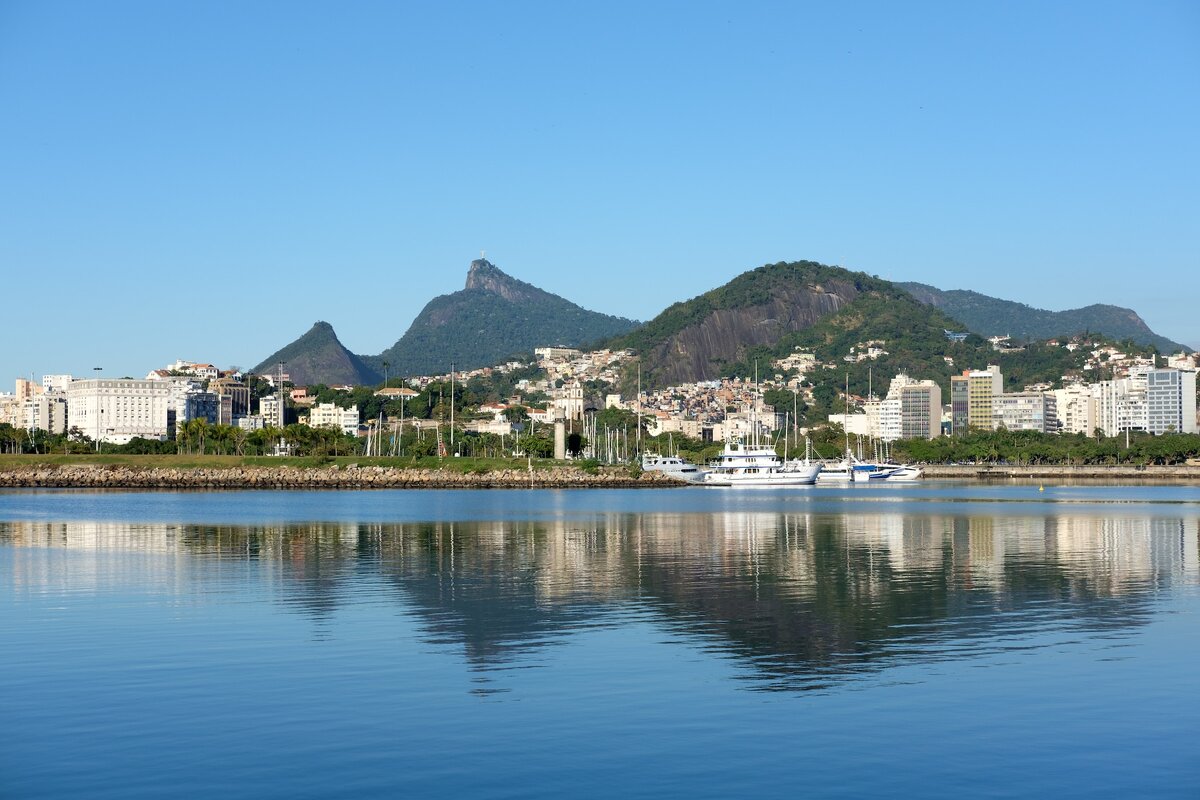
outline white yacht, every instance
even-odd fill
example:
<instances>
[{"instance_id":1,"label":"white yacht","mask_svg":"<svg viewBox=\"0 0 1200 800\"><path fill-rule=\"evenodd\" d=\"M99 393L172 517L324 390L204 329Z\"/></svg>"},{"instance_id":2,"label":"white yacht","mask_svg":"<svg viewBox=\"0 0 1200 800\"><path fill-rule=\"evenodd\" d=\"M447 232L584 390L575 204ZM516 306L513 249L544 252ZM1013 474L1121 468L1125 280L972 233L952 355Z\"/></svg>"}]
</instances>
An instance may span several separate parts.
<instances>
[{"instance_id":1,"label":"white yacht","mask_svg":"<svg viewBox=\"0 0 1200 800\"><path fill-rule=\"evenodd\" d=\"M890 463L881 465L880 468L889 470L884 480L892 483L907 482L919 480L923 477L923 470L919 467L912 465L902 465Z\"/></svg>"},{"instance_id":2,"label":"white yacht","mask_svg":"<svg viewBox=\"0 0 1200 800\"><path fill-rule=\"evenodd\" d=\"M887 479L892 470L899 467L895 465L882 465L864 462L860 460L848 451L840 461L829 461L823 462L822 470L819 474L819 481L823 483L862 483Z\"/></svg>"},{"instance_id":3,"label":"white yacht","mask_svg":"<svg viewBox=\"0 0 1200 800\"><path fill-rule=\"evenodd\" d=\"M642 458L642 470L647 471L658 471L685 482L694 483L700 483L704 481L706 471L691 463L677 456L665 456L657 454L645 453Z\"/></svg>"},{"instance_id":4,"label":"white yacht","mask_svg":"<svg viewBox=\"0 0 1200 800\"><path fill-rule=\"evenodd\" d=\"M704 478L704 484L711 486L756 487L798 486L814 484L821 469L820 463L807 463L803 461L784 462L772 447L749 445L739 440L727 440L723 451L713 463Z\"/></svg>"}]
</instances>

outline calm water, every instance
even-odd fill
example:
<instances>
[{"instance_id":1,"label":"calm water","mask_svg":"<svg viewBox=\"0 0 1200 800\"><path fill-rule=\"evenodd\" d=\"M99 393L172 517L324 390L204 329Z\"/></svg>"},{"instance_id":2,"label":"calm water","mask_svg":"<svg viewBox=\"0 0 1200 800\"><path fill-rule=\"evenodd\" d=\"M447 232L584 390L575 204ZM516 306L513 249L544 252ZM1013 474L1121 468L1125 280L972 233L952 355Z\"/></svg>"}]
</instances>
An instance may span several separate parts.
<instances>
[{"instance_id":1,"label":"calm water","mask_svg":"<svg viewBox=\"0 0 1200 800\"><path fill-rule=\"evenodd\" d=\"M413 797L1196 796L1200 751L1200 489L1190 487L974 486L930 483L915 486L796 491L550 491L190 493L7 492L0 502L0 797Z\"/></svg>"}]
</instances>

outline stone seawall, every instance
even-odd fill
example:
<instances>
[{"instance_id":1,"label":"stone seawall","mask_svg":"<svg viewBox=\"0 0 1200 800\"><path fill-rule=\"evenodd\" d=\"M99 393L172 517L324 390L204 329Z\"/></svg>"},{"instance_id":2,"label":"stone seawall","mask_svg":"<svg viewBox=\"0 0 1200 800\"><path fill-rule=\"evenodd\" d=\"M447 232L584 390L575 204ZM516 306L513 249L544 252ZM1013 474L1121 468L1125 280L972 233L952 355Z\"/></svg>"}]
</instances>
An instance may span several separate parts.
<instances>
[{"instance_id":1,"label":"stone seawall","mask_svg":"<svg viewBox=\"0 0 1200 800\"><path fill-rule=\"evenodd\" d=\"M932 465L922 466L926 478L955 478L985 480L1016 479L1068 479L1117 481L1142 480L1200 483L1200 465L1161 466L1157 465L1038 465L1034 466L982 465Z\"/></svg>"},{"instance_id":2,"label":"stone seawall","mask_svg":"<svg viewBox=\"0 0 1200 800\"><path fill-rule=\"evenodd\" d=\"M625 468L601 468L592 473L571 466L531 471L519 469L473 472L364 466L313 468L272 467L199 468L186 469L153 467L143 468L118 465L77 465L47 466L41 465L0 471L0 488L227 489L356 489L387 488L635 488L676 487L684 484L655 471L633 478Z\"/></svg>"}]
</instances>

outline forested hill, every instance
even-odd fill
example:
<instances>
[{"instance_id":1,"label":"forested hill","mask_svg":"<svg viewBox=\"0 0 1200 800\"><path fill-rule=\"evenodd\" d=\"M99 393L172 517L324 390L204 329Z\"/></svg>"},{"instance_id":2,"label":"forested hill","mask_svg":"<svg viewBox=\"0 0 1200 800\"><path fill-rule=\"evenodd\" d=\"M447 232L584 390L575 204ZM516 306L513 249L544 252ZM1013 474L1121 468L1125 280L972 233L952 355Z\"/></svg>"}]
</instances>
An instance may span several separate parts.
<instances>
[{"instance_id":1,"label":"forested hill","mask_svg":"<svg viewBox=\"0 0 1200 800\"><path fill-rule=\"evenodd\" d=\"M435 374L449 371L452 363L461 370L495 365L541 346L583 346L629 330L637 325L636 321L589 311L563 298L511 277L485 259L471 262L464 290L432 299L423 309L403 336L389 350L365 360L378 370L386 360L393 375Z\"/></svg>"},{"instance_id":2,"label":"forested hill","mask_svg":"<svg viewBox=\"0 0 1200 800\"><path fill-rule=\"evenodd\" d=\"M905 310L898 317L917 317L944 342L942 328L965 330L960 324L917 303L912 297L889 282L870 275L808 261L769 264L742 274L723 286L670 307L638 329L608 342L609 346L631 348L640 353L646 378L652 386L719 378L751 365L755 353L764 357L777 351L781 342L792 341L796 335L836 315L847 337L858 341L867 338L896 339L897 308Z\"/></svg>"},{"instance_id":3,"label":"forested hill","mask_svg":"<svg viewBox=\"0 0 1200 800\"><path fill-rule=\"evenodd\" d=\"M1071 350L1034 341L1019 350L999 352L977 334L958 342L947 339L946 331L966 332L966 326L937 308L925 304L896 284L865 274L809 262L771 264L740 275L726 285L669 308L642 327L608 342L610 346L632 348L641 355L643 385L661 387L677 383L726 377L746 377L779 373L773 362L796 351L812 353L822 365L806 374L816 405L805 409L808 422L820 421L829 413L842 411L841 388L848 379L853 396L886 395L889 380L901 371L916 379L933 379L943 387L943 402L949 402L949 376L997 363L1004 373L1006 390L1017 390L1034 383L1060 383L1063 374L1079 374L1088 349ZM1128 341L1122 345L1128 353L1148 350ZM861 356L870 345L881 351L873 359Z\"/></svg>"},{"instance_id":4,"label":"forested hill","mask_svg":"<svg viewBox=\"0 0 1200 800\"><path fill-rule=\"evenodd\" d=\"M293 383L299 387L312 384L347 385L360 385L380 382L382 378L358 357L343 346L330 324L319 320L301 337L268 357L251 371L261 374L273 374L279 362L284 362L284 371L290 375Z\"/></svg>"},{"instance_id":5,"label":"forested hill","mask_svg":"<svg viewBox=\"0 0 1200 800\"><path fill-rule=\"evenodd\" d=\"M1157 347L1161 353L1176 352L1185 347L1153 332L1134 310L1122 307L1100 304L1062 311L1051 311L1032 307L1025 304L992 297L968 290L941 290L925 284L910 282L897 284L922 302L936 307L966 325L970 330L983 336L1009 335L1019 339L1042 340L1085 332L1099 333L1113 339L1129 339L1137 343Z\"/></svg>"}]
</instances>

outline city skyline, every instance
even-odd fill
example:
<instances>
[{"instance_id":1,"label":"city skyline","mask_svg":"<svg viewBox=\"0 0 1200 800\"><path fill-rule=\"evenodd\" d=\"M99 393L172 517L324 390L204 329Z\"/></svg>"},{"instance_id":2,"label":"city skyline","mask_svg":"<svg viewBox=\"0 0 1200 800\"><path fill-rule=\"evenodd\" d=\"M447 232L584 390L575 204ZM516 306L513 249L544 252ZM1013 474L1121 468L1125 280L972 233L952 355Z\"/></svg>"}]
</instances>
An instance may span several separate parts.
<instances>
[{"instance_id":1,"label":"city skyline","mask_svg":"<svg viewBox=\"0 0 1200 800\"><path fill-rule=\"evenodd\" d=\"M546 6L446 9L364 4L332 14L316 5L166 7L150 4L13 4L0 9L0 99L20 123L0 131L5 192L0 193L0 260L7 265L9 345L0 351L0 370L11 376L61 372L135 375L181 357L249 367L323 318L354 353L374 353L393 343L430 298L458 290L479 251L510 274L596 311L644 319L766 262L809 259L948 289L968 289L1053 310L1103 303L1132 307L1158 334L1200 347L1187 286L1197 269L1200 114L1192 101L1200 14L1192 4L959 7L820 9L781 5L574 9Z\"/></svg>"}]
</instances>

